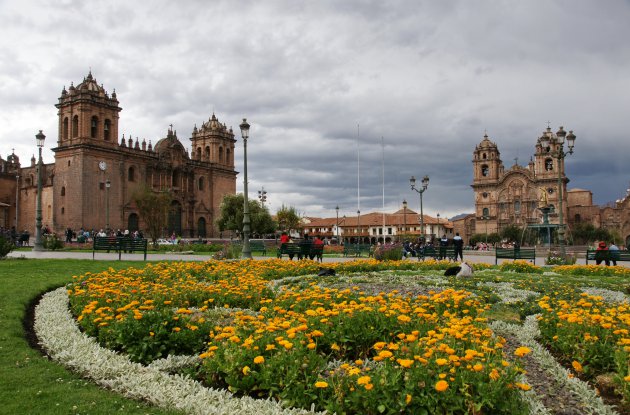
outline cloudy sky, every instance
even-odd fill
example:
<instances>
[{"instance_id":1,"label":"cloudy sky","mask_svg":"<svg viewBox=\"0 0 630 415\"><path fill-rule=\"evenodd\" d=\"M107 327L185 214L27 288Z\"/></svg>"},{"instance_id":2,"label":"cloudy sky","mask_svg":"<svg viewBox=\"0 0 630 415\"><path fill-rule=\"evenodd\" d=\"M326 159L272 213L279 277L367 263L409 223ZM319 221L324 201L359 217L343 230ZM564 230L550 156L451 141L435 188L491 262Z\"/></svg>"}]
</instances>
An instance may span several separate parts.
<instances>
[{"instance_id":1,"label":"cloudy sky","mask_svg":"<svg viewBox=\"0 0 630 415\"><path fill-rule=\"evenodd\" d=\"M386 211L394 211L405 198L412 209L419 210L419 196L409 188L409 176L430 175L430 185L424 196L424 212L448 217L473 210L471 154L485 133L498 145L506 168L529 161L537 138L549 123L554 132L561 125L577 134L575 153L566 160L569 188L592 189L596 203L602 204L623 197L630 183L630 46L630 5L629 1L455 1L290 1L90 1L0 0L0 21L2 28L0 71L0 154L4 159L13 149L25 164L35 151L35 135L41 128L48 137L43 159L53 162L51 147L58 137L55 105L63 87L80 83L89 71L110 93L115 89L122 108L119 133L157 142L172 123L181 141L189 148L192 129L214 114L237 132L243 116L252 124L248 146L249 195L253 198L264 187L273 214L283 203L308 216L335 217L335 206L340 206L340 214L356 215L359 199L362 213L383 210L383 163ZM239 133L236 154L237 170L243 171L242 144ZM237 180L237 191L243 191L242 173Z\"/></svg>"}]
</instances>

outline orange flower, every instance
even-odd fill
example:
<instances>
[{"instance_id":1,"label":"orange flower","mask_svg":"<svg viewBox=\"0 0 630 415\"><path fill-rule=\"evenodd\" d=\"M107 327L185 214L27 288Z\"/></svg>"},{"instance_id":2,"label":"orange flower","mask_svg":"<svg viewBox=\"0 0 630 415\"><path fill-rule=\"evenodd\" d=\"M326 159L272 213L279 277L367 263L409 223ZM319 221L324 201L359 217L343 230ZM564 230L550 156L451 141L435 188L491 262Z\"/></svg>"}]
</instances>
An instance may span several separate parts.
<instances>
[{"instance_id":1,"label":"orange flower","mask_svg":"<svg viewBox=\"0 0 630 415\"><path fill-rule=\"evenodd\" d=\"M522 357L530 353L531 353L531 349L527 347L523 346L518 348L514 351L515 356Z\"/></svg>"},{"instance_id":2,"label":"orange flower","mask_svg":"<svg viewBox=\"0 0 630 415\"><path fill-rule=\"evenodd\" d=\"M572 364L572 366L576 372L580 373L583 372L583 368L581 364L577 361L573 361Z\"/></svg>"},{"instance_id":3,"label":"orange flower","mask_svg":"<svg viewBox=\"0 0 630 415\"><path fill-rule=\"evenodd\" d=\"M449 386L448 382L444 381L445 380L440 380L435 384L435 388L438 392L442 392L446 390Z\"/></svg>"},{"instance_id":4,"label":"orange flower","mask_svg":"<svg viewBox=\"0 0 630 415\"><path fill-rule=\"evenodd\" d=\"M324 381L318 381L313 385L317 388L326 388L328 387L328 383Z\"/></svg>"},{"instance_id":5,"label":"orange flower","mask_svg":"<svg viewBox=\"0 0 630 415\"><path fill-rule=\"evenodd\" d=\"M258 356L254 358L253 362L256 364L261 364L265 362L265 360L263 356Z\"/></svg>"}]
</instances>

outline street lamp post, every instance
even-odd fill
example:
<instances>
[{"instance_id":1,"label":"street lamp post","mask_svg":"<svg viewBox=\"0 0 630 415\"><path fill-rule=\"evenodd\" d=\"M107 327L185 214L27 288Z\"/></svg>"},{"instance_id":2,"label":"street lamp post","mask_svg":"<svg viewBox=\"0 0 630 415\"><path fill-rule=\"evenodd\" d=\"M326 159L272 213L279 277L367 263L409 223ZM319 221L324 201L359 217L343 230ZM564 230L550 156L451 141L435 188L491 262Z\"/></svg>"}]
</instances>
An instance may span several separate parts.
<instances>
[{"instance_id":1,"label":"street lamp post","mask_svg":"<svg viewBox=\"0 0 630 415\"><path fill-rule=\"evenodd\" d=\"M244 236L242 251L242 257L248 259L252 258L249 240L250 232L250 219L248 201L248 190L247 167L247 141L249 134L249 130L250 126L245 117L240 125L241 132L243 140L244 154L244 201L243 224L243 238Z\"/></svg>"},{"instance_id":2,"label":"street lamp post","mask_svg":"<svg viewBox=\"0 0 630 415\"><path fill-rule=\"evenodd\" d=\"M16 175L16 196L15 223L15 227L17 233L19 230L18 222L19 214L19 199L20 175Z\"/></svg>"},{"instance_id":3,"label":"street lamp post","mask_svg":"<svg viewBox=\"0 0 630 415\"><path fill-rule=\"evenodd\" d=\"M263 208L264 208L264 205L267 199L267 191L264 190L264 187L262 187L262 189L258 191L258 195L259 201L260 201Z\"/></svg>"},{"instance_id":4,"label":"street lamp post","mask_svg":"<svg viewBox=\"0 0 630 415\"><path fill-rule=\"evenodd\" d=\"M540 138L540 142L543 149L548 149L548 154L557 160L558 178L557 176L559 213L558 218L559 222L558 233L558 241L560 249L561 258L566 260L565 234L563 212L563 194L562 171L563 161L566 156L573 153L576 137L571 130L567 134L562 125L553 137L549 126L547 129L549 134L544 134ZM564 143L566 137L568 148L568 152L564 153Z\"/></svg>"},{"instance_id":5,"label":"street lamp post","mask_svg":"<svg viewBox=\"0 0 630 415\"><path fill-rule=\"evenodd\" d=\"M340 245L339 234L339 206L337 205L335 209L336 211L336 235L337 245Z\"/></svg>"},{"instance_id":6,"label":"street lamp post","mask_svg":"<svg viewBox=\"0 0 630 415\"><path fill-rule=\"evenodd\" d=\"M36 238L33 250L36 251L43 251L42 232L42 209L41 205L42 181L42 169L43 165L42 158L42 149L44 145L45 137L41 129L36 136L36 141L39 152L39 157L37 167L37 188L36 211Z\"/></svg>"},{"instance_id":7,"label":"street lamp post","mask_svg":"<svg viewBox=\"0 0 630 415\"><path fill-rule=\"evenodd\" d=\"M439 237L440 232L441 234L440 229L440 216L439 212L436 214L438 223L437 226L437 230L436 232L437 234L438 239Z\"/></svg>"},{"instance_id":8,"label":"street lamp post","mask_svg":"<svg viewBox=\"0 0 630 415\"><path fill-rule=\"evenodd\" d=\"M422 180L420 189L416 188L416 180L414 176L411 177L410 180L411 189L419 193L420 197L420 212L421 236L424 242L425 236L424 224L423 217L423 200L422 195L427 189L429 181L428 175L425 175Z\"/></svg>"},{"instance_id":9,"label":"street lamp post","mask_svg":"<svg viewBox=\"0 0 630 415\"><path fill-rule=\"evenodd\" d=\"M109 190L111 186L111 182L108 178L105 183L106 195L106 230L108 233L110 228L109 219Z\"/></svg>"},{"instance_id":10,"label":"street lamp post","mask_svg":"<svg viewBox=\"0 0 630 415\"><path fill-rule=\"evenodd\" d=\"M406 217L407 203L406 199L404 200L403 201L403 213L404 227L403 236L406 235L407 229Z\"/></svg>"}]
</instances>

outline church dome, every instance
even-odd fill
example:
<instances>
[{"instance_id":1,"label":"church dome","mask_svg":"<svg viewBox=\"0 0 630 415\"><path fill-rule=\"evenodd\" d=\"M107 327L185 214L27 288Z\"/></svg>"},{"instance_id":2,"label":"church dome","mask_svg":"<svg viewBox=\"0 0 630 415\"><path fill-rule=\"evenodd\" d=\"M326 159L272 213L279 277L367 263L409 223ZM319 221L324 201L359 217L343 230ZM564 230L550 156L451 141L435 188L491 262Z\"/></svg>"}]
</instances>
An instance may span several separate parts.
<instances>
[{"instance_id":1,"label":"church dome","mask_svg":"<svg viewBox=\"0 0 630 415\"><path fill-rule=\"evenodd\" d=\"M477 147L478 150L491 150L491 149L495 150L498 148L496 144L496 143L493 142L489 140L488 134L484 134L484 137Z\"/></svg>"},{"instance_id":2,"label":"church dome","mask_svg":"<svg viewBox=\"0 0 630 415\"><path fill-rule=\"evenodd\" d=\"M93 77L90 70L88 76L75 88L81 91L89 91L94 92L105 95L104 87L100 86Z\"/></svg>"},{"instance_id":3,"label":"church dome","mask_svg":"<svg viewBox=\"0 0 630 415\"><path fill-rule=\"evenodd\" d=\"M186 158L188 157L185 149L183 145L177 137L175 132L171 129L169 129L166 137L159 140L152 149L157 153L176 152L180 152L182 156Z\"/></svg>"}]
</instances>

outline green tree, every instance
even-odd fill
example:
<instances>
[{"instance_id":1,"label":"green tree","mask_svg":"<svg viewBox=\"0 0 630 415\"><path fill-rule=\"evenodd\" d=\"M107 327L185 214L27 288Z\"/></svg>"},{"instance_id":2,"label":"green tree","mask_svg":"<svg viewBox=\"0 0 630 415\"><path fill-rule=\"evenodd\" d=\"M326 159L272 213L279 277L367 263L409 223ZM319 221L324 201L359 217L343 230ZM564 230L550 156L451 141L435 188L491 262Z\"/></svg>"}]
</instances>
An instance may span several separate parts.
<instances>
[{"instance_id":1,"label":"green tree","mask_svg":"<svg viewBox=\"0 0 630 415\"><path fill-rule=\"evenodd\" d=\"M136 204L139 214L146 226L146 230L153 244L157 246L157 240L161 235L162 231L166 225L171 204L171 198L168 192L156 192L145 185L136 190L133 194L132 198Z\"/></svg>"},{"instance_id":2,"label":"green tree","mask_svg":"<svg viewBox=\"0 0 630 415\"><path fill-rule=\"evenodd\" d=\"M298 230L300 227L300 218L295 207L288 207L283 204L276 214L277 219L278 227L281 231L291 232L293 230Z\"/></svg>"},{"instance_id":3,"label":"green tree","mask_svg":"<svg viewBox=\"0 0 630 415\"><path fill-rule=\"evenodd\" d=\"M516 242L521 243L521 238L524 230L520 227L515 225L509 225L504 227L501 231L501 237L509 242Z\"/></svg>"},{"instance_id":4,"label":"green tree","mask_svg":"<svg viewBox=\"0 0 630 415\"><path fill-rule=\"evenodd\" d=\"M242 232L243 224L244 196L240 193L235 195L225 195L220 207L220 216L217 220L217 225L220 231L228 230L240 233ZM262 206L260 202L255 200L248 200L248 204L250 216L250 226L252 235L263 235L275 232L276 228L276 224L266 208Z\"/></svg>"}]
</instances>

